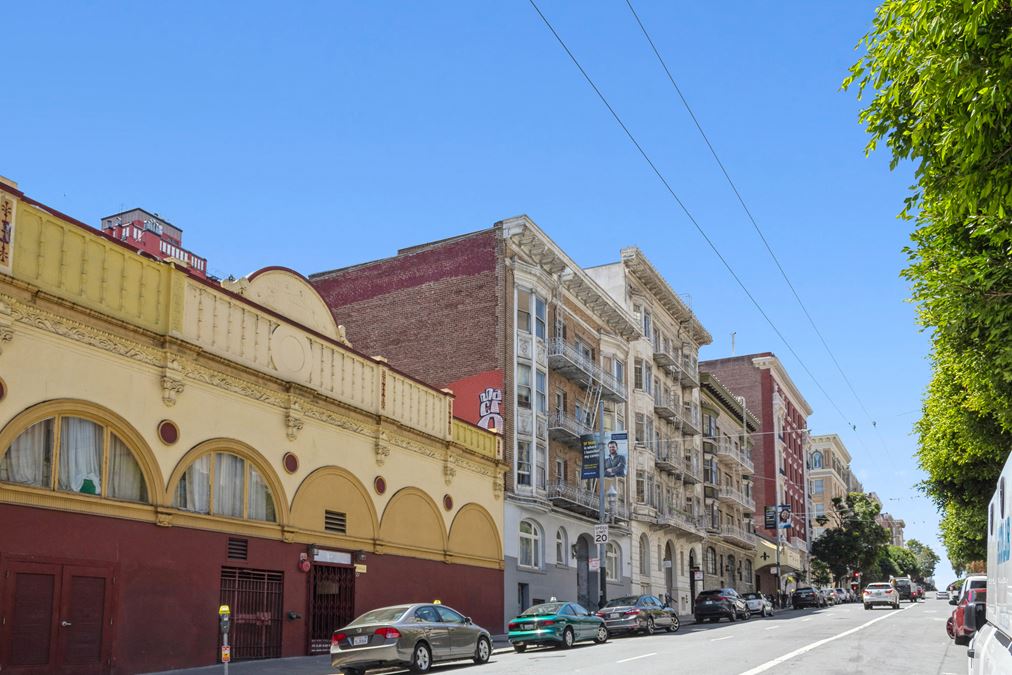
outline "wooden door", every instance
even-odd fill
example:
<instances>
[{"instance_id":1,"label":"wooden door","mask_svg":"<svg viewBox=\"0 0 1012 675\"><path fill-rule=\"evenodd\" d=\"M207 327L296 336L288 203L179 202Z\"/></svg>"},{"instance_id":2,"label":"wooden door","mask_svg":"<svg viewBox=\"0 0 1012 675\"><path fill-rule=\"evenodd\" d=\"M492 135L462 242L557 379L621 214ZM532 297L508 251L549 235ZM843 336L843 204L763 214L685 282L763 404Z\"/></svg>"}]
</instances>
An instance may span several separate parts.
<instances>
[{"instance_id":1,"label":"wooden door","mask_svg":"<svg viewBox=\"0 0 1012 675\"><path fill-rule=\"evenodd\" d=\"M69 675L99 675L110 670L112 575L110 568L15 561L10 561L4 569L3 625L0 629L0 669L13 675L32 675L57 672Z\"/></svg>"}]
</instances>

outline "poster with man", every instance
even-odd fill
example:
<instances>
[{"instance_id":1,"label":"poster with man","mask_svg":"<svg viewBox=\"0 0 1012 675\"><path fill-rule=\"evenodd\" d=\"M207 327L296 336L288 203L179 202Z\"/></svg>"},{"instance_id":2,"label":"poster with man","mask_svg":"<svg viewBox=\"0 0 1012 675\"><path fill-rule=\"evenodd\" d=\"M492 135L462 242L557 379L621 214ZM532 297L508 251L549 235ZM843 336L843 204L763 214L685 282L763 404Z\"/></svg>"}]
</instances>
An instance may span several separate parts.
<instances>
[{"instance_id":1,"label":"poster with man","mask_svg":"<svg viewBox=\"0 0 1012 675\"><path fill-rule=\"evenodd\" d=\"M792 510L790 504L783 504L778 506L778 528L783 529L792 528Z\"/></svg>"},{"instance_id":2,"label":"poster with man","mask_svg":"<svg viewBox=\"0 0 1012 675\"><path fill-rule=\"evenodd\" d=\"M618 478L627 476L628 452L628 432L624 431L604 433L605 450L604 459L604 478ZM599 434L588 434L581 437L581 443L583 451L583 458L581 474L581 479L594 479L599 477Z\"/></svg>"}]
</instances>

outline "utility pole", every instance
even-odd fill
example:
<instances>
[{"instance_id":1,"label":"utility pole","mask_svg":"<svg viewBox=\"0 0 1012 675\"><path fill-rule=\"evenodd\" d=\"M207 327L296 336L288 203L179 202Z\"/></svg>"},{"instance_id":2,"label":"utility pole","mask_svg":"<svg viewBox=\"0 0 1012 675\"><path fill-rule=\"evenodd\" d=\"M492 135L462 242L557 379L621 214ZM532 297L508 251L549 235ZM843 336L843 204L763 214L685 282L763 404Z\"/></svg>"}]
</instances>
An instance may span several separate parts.
<instances>
[{"instance_id":1,"label":"utility pole","mask_svg":"<svg viewBox=\"0 0 1012 675\"><path fill-rule=\"evenodd\" d=\"M607 523L605 508L605 490L604 486L605 468L605 450L603 397L599 400L598 421L599 471L599 523L603 525ZM600 594L600 606L604 606L607 601L607 594L606 543L598 544L599 562Z\"/></svg>"}]
</instances>

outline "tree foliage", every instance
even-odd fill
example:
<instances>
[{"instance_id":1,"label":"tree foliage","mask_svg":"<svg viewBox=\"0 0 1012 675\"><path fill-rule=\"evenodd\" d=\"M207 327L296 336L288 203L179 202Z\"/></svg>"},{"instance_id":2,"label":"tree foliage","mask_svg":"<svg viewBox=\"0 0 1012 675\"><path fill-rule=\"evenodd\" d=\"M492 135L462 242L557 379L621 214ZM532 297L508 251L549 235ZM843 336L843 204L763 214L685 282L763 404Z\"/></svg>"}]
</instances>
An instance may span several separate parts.
<instances>
[{"instance_id":1,"label":"tree foliage","mask_svg":"<svg viewBox=\"0 0 1012 675\"><path fill-rule=\"evenodd\" d=\"M852 571L859 570L866 574L877 569L882 550L889 540L889 534L874 519L880 512L880 506L866 495L859 493L850 493L844 498L833 498L833 508L839 519L840 525L828 530L812 544L812 554L826 566L834 579L842 579Z\"/></svg>"},{"instance_id":2,"label":"tree foliage","mask_svg":"<svg viewBox=\"0 0 1012 675\"><path fill-rule=\"evenodd\" d=\"M929 475L924 487L944 511L943 534L950 558L956 566L984 557L983 530L967 530L980 524L1012 435L1012 162L1012 7L1008 0L951 1L947 0L885 0L878 8L872 29L860 42L865 51L843 84L873 97L860 116L870 135L869 152L884 142L890 150L893 167L905 159L915 163L916 183L900 214L915 223L905 276L910 280L921 323L932 334L934 372L918 426L920 462Z\"/></svg>"},{"instance_id":3,"label":"tree foliage","mask_svg":"<svg viewBox=\"0 0 1012 675\"><path fill-rule=\"evenodd\" d=\"M919 581L929 578L934 576L936 567L940 559L938 555L928 546L915 539L911 539L907 541L906 547L915 557L919 571L920 577Z\"/></svg>"}]
</instances>

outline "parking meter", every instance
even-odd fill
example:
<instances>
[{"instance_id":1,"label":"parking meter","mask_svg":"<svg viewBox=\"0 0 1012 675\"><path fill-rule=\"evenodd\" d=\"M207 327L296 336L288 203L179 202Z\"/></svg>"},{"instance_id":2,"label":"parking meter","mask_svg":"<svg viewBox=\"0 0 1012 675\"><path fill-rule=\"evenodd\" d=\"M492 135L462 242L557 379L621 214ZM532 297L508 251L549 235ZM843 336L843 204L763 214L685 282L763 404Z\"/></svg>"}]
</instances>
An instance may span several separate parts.
<instances>
[{"instance_id":1,"label":"parking meter","mask_svg":"<svg viewBox=\"0 0 1012 675\"><path fill-rule=\"evenodd\" d=\"M228 674L228 665L231 659L229 640L229 634L231 618L231 613L229 605L220 605L218 612L220 632L222 636L221 651L221 660L223 664L225 673Z\"/></svg>"},{"instance_id":2,"label":"parking meter","mask_svg":"<svg viewBox=\"0 0 1012 675\"><path fill-rule=\"evenodd\" d=\"M228 634L230 629L230 622L231 614L229 605L221 605L218 610L220 629L221 634L224 635Z\"/></svg>"}]
</instances>

